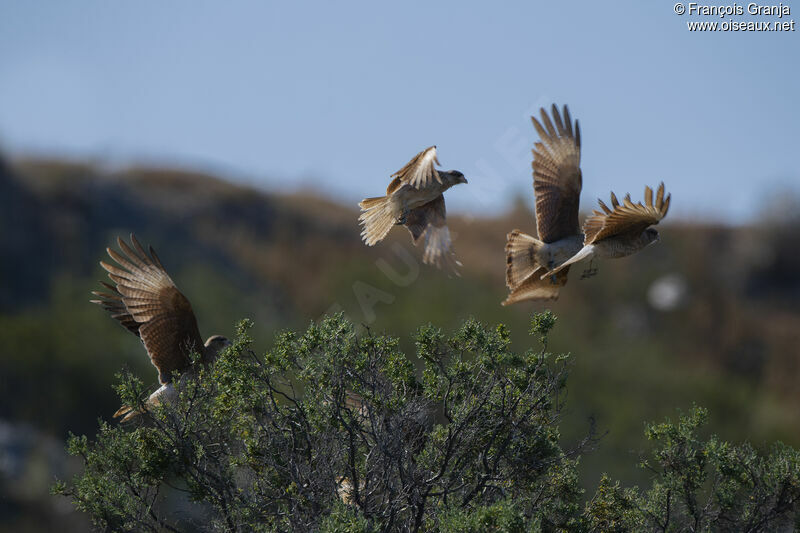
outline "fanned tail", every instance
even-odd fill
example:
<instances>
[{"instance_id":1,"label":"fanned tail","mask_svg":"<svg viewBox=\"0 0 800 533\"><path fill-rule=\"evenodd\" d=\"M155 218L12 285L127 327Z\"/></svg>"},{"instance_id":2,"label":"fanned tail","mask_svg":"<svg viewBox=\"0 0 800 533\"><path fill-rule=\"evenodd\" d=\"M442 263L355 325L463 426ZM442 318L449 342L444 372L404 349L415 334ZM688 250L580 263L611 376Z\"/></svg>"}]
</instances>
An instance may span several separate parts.
<instances>
[{"instance_id":1,"label":"fanned tail","mask_svg":"<svg viewBox=\"0 0 800 533\"><path fill-rule=\"evenodd\" d=\"M384 239L388 233L395 224L397 220L397 216L390 201L390 197L386 196L382 197L367 198L361 201L359 205L363 209L358 222L363 226L361 237L368 246L372 246Z\"/></svg>"},{"instance_id":2,"label":"fanned tail","mask_svg":"<svg viewBox=\"0 0 800 533\"><path fill-rule=\"evenodd\" d=\"M551 279L540 279L539 274L545 270L542 266L531 275L517 286L511 290L507 298L501 304L504 306L527 300L535 301L552 300L557 300L559 296L559 290L567 283L569 266L555 275L555 280Z\"/></svg>"},{"instance_id":3,"label":"fanned tail","mask_svg":"<svg viewBox=\"0 0 800 533\"><path fill-rule=\"evenodd\" d=\"M541 241L516 229L507 234L507 241L505 249L507 258L506 281L508 289L513 289L517 287L536 271L540 266L536 260L537 251L545 244Z\"/></svg>"}]
</instances>

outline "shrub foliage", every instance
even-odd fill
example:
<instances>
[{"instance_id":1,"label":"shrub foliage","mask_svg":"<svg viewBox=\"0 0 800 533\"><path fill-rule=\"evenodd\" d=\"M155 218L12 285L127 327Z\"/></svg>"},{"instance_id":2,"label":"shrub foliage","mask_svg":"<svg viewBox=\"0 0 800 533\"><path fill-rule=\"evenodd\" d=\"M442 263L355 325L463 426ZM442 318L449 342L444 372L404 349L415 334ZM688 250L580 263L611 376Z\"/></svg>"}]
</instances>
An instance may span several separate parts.
<instances>
[{"instance_id":1,"label":"shrub foliage","mask_svg":"<svg viewBox=\"0 0 800 533\"><path fill-rule=\"evenodd\" d=\"M747 444L737 445L699 436L707 412L696 407L677 421L648 426L646 435L653 444L652 456L641 463L652 475L652 485L647 489L626 488L604 476L594 496L585 495L577 480L578 456L597 440L591 427L584 440L564 446L557 428L564 401L569 358L547 352L547 336L556 318L549 311L534 316L530 332L542 345L521 355L512 351L504 325L491 329L469 319L452 337L429 325L417 330L415 360L400 352L397 339L359 331L341 315L326 318L303 333L280 333L273 348L263 355L254 354L246 320L239 325L236 343L212 366L181 386L180 402L155 408L128 426L102 422L95 440L71 436L68 451L83 458L86 470L69 483L57 482L53 492L68 496L102 528L117 531L681 531L769 531L797 526L800 494L800 453L779 443L763 455ZM126 373L118 388L123 402L140 405L145 392L141 382Z\"/></svg>"}]
</instances>

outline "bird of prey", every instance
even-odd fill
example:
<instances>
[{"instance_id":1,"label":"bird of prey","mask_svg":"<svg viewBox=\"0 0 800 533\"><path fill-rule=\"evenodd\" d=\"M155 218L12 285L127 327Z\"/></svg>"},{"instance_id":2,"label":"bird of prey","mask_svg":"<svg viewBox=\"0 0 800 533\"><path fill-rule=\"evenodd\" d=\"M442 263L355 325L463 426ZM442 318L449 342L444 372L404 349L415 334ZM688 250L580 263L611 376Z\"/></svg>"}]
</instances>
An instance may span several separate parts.
<instances>
[{"instance_id":1,"label":"bird of prey","mask_svg":"<svg viewBox=\"0 0 800 533\"><path fill-rule=\"evenodd\" d=\"M652 190L649 186L645 188L645 204L632 202L629 195L625 196L622 204L618 203L617 197L611 192L611 209L599 199L598 202L603 212L596 210L585 222L583 228L585 236L583 247L573 257L540 277L545 278L555 275L570 265L585 259L603 258L619 258L634 254L649 245L659 240L658 231L650 226L657 224L667 215L672 195L665 196L664 184L661 183L657 191L654 204ZM589 275L594 272L590 266Z\"/></svg>"},{"instance_id":2,"label":"bird of prey","mask_svg":"<svg viewBox=\"0 0 800 533\"><path fill-rule=\"evenodd\" d=\"M199 353L199 363L208 364L214 361L220 351L231 344L224 336L215 335L202 342L196 319L189 301L178 289L166 271L152 247L148 254L132 233L130 245L121 238L117 239L121 253L107 247L107 253L118 265L99 262L115 285L104 282L100 282L108 291L92 291L98 299L90 300L105 309L123 326L140 338L153 364L158 371L161 387L151 394L144 404L148 407L177 399L178 393L173 383L173 374L190 375L196 372L197 367L192 365L191 353ZM122 406L113 417L123 416L122 422L126 422L142 412L129 406Z\"/></svg>"},{"instance_id":3,"label":"bird of prey","mask_svg":"<svg viewBox=\"0 0 800 533\"><path fill-rule=\"evenodd\" d=\"M356 435L359 440L377 448L379 454L387 454L395 458L399 455L409 454L411 458L417 456L423 449L434 424L434 412L432 406L426 402L420 403L412 402L400 411L388 412L373 403L365 402L362 396L347 389L341 401L336 402L337 412L348 432ZM369 485L363 474L369 475L370 471L361 473L357 493L351 478L346 475L339 477L336 488L336 492L343 503L352 505L365 498L364 490L368 488L371 493L386 491L387 487L373 477ZM325 400L324 404L332 405Z\"/></svg>"},{"instance_id":4,"label":"bird of prey","mask_svg":"<svg viewBox=\"0 0 800 533\"><path fill-rule=\"evenodd\" d=\"M438 160L435 146L431 146L418 154L400 170L393 174L385 196L363 199L359 205L362 211L358 221L363 227L361 234L363 240L368 246L372 246L384 239L394 225L405 225L410 232L415 246L424 238L423 262L441 268L443 263L449 264L454 268L461 264L454 257L449 229L446 224L446 212L443 192L455 185L467 182L463 174L456 170L444 171L437 170Z\"/></svg>"},{"instance_id":5,"label":"bird of prey","mask_svg":"<svg viewBox=\"0 0 800 533\"><path fill-rule=\"evenodd\" d=\"M540 109L541 121L531 117L534 126L540 137L533 150L533 185L536 202L536 215L538 238L526 234L517 229L507 234L506 255L507 259L506 282L510 292L502 306L525 300L545 300L558 298L559 289L567 283L568 266L549 279L540 279L540 276L565 262L581 249L583 238L579 222L579 201L582 184L580 165L581 138L578 120L573 124L567 105L563 106L563 119L554 103L552 107L552 121L544 109Z\"/></svg>"}]
</instances>

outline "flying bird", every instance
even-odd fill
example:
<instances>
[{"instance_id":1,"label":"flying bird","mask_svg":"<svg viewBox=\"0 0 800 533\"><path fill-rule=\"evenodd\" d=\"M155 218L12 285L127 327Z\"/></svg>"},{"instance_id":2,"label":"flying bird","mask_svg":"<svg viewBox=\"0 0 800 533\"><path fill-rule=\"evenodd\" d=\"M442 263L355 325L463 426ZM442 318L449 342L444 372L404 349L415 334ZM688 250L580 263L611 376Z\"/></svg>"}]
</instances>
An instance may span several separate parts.
<instances>
[{"instance_id":1,"label":"flying bird","mask_svg":"<svg viewBox=\"0 0 800 533\"><path fill-rule=\"evenodd\" d=\"M446 224L446 212L443 192L455 185L468 182L463 174L455 170L441 171L436 168L439 163L435 146L431 146L418 154L401 169L393 175L385 196L363 199L359 205L362 211L358 222L363 226L361 237L368 246L372 246L384 239L394 225L405 225L410 232L415 246L424 239L423 262L441 268L443 264L450 264L454 269L461 264L454 257L449 229Z\"/></svg>"},{"instance_id":2,"label":"flying bird","mask_svg":"<svg viewBox=\"0 0 800 533\"><path fill-rule=\"evenodd\" d=\"M202 342L196 319L189 301L178 289L166 271L152 247L147 252L131 233L131 246L121 238L117 239L121 252L107 247L107 253L119 266L100 261L115 285L105 282L100 282L108 291L92 291L97 298L90 301L105 308L122 326L140 338L151 361L158 371L160 386L144 403L148 407L177 399L178 393L173 382L174 373L184 376L195 374L197 370L190 357L191 353L198 353L200 364L210 364L216 359L220 351L231 344L226 337L215 335ZM123 406L113 415L125 422L143 412L129 406Z\"/></svg>"},{"instance_id":3,"label":"flying bird","mask_svg":"<svg viewBox=\"0 0 800 533\"><path fill-rule=\"evenodd\" d=\"M582 185L582 176L580 166L581 140L578 120L573 123L567 106L563 106L563 119L554 103L552 107L552 121L543 108L540 111L541 121L531 117L534 126L540 137L533 150L533 185L536 203L537 238L516 229L507 235L506 254L507 261L506 280L510 292L502 306L525 300L545 300L558 298L560 288L567 284L568 266L548 279L541 279L541 275L564 263L581 249L583 241L579 220L579 202Z\"/></svg>"},{"instance_id":4,"label":"flying bird","mask_svg":"<svg viewBox=\"0 0 800 533\"><path fill-rule=\"evenodd\" d=\"M665 197L665 184L661 183L658 188L654 204L652 190L648 185L645 189L645 204L640 203L634 204L631 200L630 195L626 195L621 205L618 201L617 197L611 192L611 210L602 200L598 200L602 211L595 210L591 216L584 223L583 230L585 235L583 247L571 258L552 270L542 275L543 279L555 275L572 264L587 259L599 258L618 258L631 255L659 240L659 232L650 226L657 224L666 216L670 205L671 194ZM588 274L592 275L595 271L590 266Z\"/></svg>"}]
</instances>

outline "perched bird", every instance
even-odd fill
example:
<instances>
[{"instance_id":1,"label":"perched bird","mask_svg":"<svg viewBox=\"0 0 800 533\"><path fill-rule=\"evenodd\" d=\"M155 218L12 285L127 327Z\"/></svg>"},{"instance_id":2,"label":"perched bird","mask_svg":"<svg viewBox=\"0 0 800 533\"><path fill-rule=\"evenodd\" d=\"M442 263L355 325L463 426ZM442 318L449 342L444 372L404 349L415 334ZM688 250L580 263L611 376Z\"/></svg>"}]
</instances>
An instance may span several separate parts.
<instances>
[{"instance_id":1,"label":"perched bird","mask_svg":"<svg viewBox=\"0 0 800 533\"><path fill-rule=\"evenodd\" d=\"M194 352L200 355L199 363L208 364L214 361L220 351L231 344L226 337L215 335L202 342L196 319L189 301L177 288L165 270L152 247L146 252L132 233L130 246L122 239L118 237L119 252L107 247L107 253L119 266L99 262L116 286L105 282L100 283L110 292L92 291L100 299L90 300L108 310L114 319L140 338L153 364L158 371L161 387L151 394L144 404L149 407L168 401L174 401L178 394L173 382L173 374L190 375L196 372L197 367L192 365L190 354ZM129 406L122 406L113 417L123 416L122 422L126 422L142 412Z\"/></svg>"},{"instance_id":2,"label":"perched bird","mask_svg":"<svg viewBox=\"0 0 800 533\"><path fill-rule=\"evenodd\" d=\"M455 185L468 182L463 174L456 170L440 171L435 168L439 164L435 145L431 146L418 154L401 169L393 175L385 196L364 199L358 205L363 209L358 221L363 227L361 234L363 240L368 246L372 246L384 239L394 225L405 225L411 233L415 246L424 238L425 246L422 262L442 268L443 262L455 267L461 264L454 257L449 229L446 224L446 212L443 192Z\"/></svg>"},{"instance_id":3,"label":"perched bird","mask_svg":"<svg viewBox=\"0 0 800 533\"><path fill-rule=\"evenodd\" d=\"M586 259L601 258L619 258L634 254L649 245L659 240L659 232L650 226L657 224L666 216L670 205L671 195L664 196L665 191L663 182L657 189L655 204L653 200L653 191L649 186L645 188L645 204L639 203L635 204L630 200L630 195L626 195L622 204L618 202L617 197L611 192L611 209L599 199L598 201L603 212L595 210L585 222L583 228L585 236L583 247L571 258L552 270L542 275L542 279L555 275L572 264ZM588 274L592 275L597 271L589 267Z\"/></svg>"},{"instance_id":4,"label":"perched bird","mask_svg":"<svg viewBox=\"0 0 800 533\"><path fill-rule=\"evenodd\" d=\"M337 416L348 426L347 431L357 435L359 440L377 449L369 454L385 454L394 460L415 462L418 454L423 450L429 434L434 425L434 407L427 402L417 403L412 402L399 411L382 408L374 403L365 402L362 396L346 389L344 396L338 403L333 401L338 411ZM368 487L363 475L371 472L361 473L357 492L350 477L346 475L339 477L335 488L338 496L344 504L354 505L363 501L370 496L363 493ZM386 486L382 485L380 480L372 479L368 489L372 494L386 491ZM332 405L326 401L325 405Z\"/></svg>"},{"instance_id":5,"label":"perched bird","mask_svg":"<svg viewBox=\"0 0 800 533\"><path fill-rule=\"evenodd\" d=\"M552 278L544 280L540 276L565 262L581 249L583 240L579 222L579 202L582 185L582 176L580 168L581 137L578 121L573 124L567 105L563 109L563 119L554 103L552 107L552 122L544 109L540 109L541 121L531 117L534 126L540 137L533 150L533 185L536 202L536 215L538 238L526 234L517 229L507 234L506 255L507 261L506 284L510 291L502 306L525 300L545 300L558 298L560 288L567 283L568 266Z\"/></svg>"}]
</instances>

